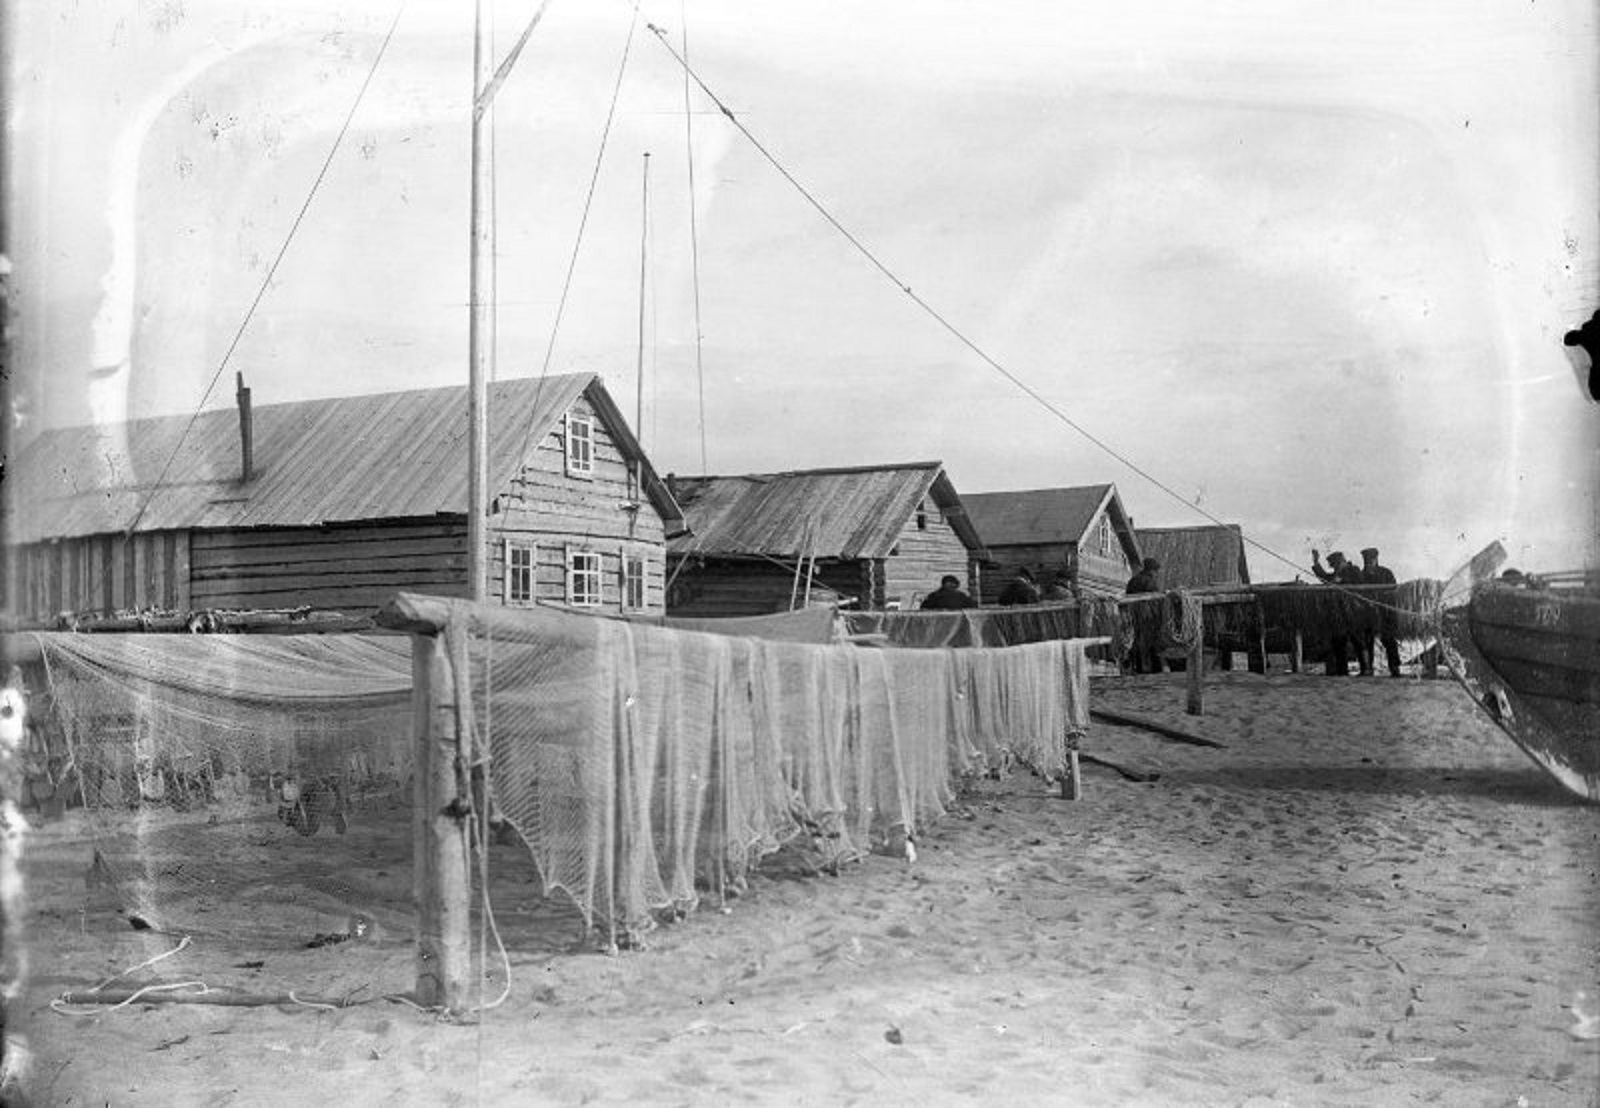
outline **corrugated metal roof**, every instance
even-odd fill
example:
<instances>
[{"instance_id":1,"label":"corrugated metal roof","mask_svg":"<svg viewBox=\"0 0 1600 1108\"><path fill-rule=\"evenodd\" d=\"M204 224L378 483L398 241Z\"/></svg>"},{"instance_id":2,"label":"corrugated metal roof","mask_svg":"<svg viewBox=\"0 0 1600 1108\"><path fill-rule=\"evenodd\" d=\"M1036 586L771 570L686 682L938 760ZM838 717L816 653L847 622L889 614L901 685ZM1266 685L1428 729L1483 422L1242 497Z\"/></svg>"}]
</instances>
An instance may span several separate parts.
<instances>
[{"instance_id":1,"label":"corrugated metal roof","mask_svg":"<svg viewBox=\"0 0 1600 1108\"><path fill-rule=\"evenodd\" d=\"M194 418L175 416L135 421L112 428L77 427L46 430L23 451L6 477L16 477L17 542L126 531L136 518L139 532L186 529L307 526L364 520L465 514L468 484L466 386L458 386L373 395L261 405L252 409L254 478L242 485L239 416L235 409L206 411ZM494 382L488 387L489 491L503 490L522 461L525 447L546 433L582 393L597 401L626 454L639 449L595 374L572 374ZM670 504L663 489L651 498Z\"/></svg>"},{"instance_id":2,"label":"corrugated metal roof","mask_svg":"<svg viewBox=\"0 0 1600 1108\"><path fill-rule=\"evenodd\" d=\"M959 510L960 502L938 462L876 467L859 467L743 476L676 478L673 488L690 532L668 545L672 554L751 555L786 558L804 556L845 559L886 557L921 500L931 495L969 546L977 546L976 536Z\"/></svg>"},{"instance_id":3,"label":"corrugated metal roof","mask_svg":"<svg viewBox=\"0 0 1600 1108\"><path fill-rule=\"evenodd\" d=\"M1249 584L1249 578L1241 528L1237 525L1208 525L1189 527L1157 528L1137 528L1136 533L1143 556L1156 558L1161 564L1159 583L1165 589L1213 585Z\"/></svg>"},{"instance_id":4,"label":"corrugated metal roof","mask_svg":"<svg viewBox=\"0 0 1600 1108\"><path fill-rule=\"evenodd\" d=\"M1102 484L1089 486L965 494L962 498L972 524L984 543L990 547L1018 545L1076 543L1081 540L1108 497L1114 494L1114 485Z\"/></svg>"}]
</instances>

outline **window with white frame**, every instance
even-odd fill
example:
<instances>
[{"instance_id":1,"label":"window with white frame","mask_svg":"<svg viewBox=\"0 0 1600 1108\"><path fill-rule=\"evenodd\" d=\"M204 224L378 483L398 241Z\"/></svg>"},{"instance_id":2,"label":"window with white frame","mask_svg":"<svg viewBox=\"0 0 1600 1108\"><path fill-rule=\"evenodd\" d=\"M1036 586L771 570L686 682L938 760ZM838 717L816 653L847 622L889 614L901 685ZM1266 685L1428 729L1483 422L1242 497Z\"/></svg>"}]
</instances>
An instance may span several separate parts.
<instances>
[{"instance_id":1,"label":"window with white frame","mask_svg":"<svg viewBox=\"0 0 1600 1108\"><path fill-rule=\"evenodd\" d=\"M535 548L533 544L515 542L507 538L504 549L504 563L503 602L508 605L528 605L534 602L535 560Z\"/></svg>"},{"instance_id":2,"label":"window with white frame","mask_svg":"<svg viewBox=\"0 0 1600 1108\"><path fill-rule=\"evenodd\" d=\"M624 552L622 558L622 605L624 611L643 611L646 607L646 559L642 554Z\"/></svg>"},{"instance_id":3,"label":"window with white frame","mask_svg":"<svg viewBox=\"0 0 1600 1108\"><path fill-rule=\"evenodd\" d=\"M591 477L594 471L594 421L589 415L569 411L565 421L565 468L568 476Z\"/></svg>"},{"instance_id":4,"label":"window with white frame","mask_svg":"<svg viewBox=\"0 0 1600 1108\"><path fill-rule=\"evenodd\" d=\"M601 556L596 552L570 547L567 551L567 603L572 606L598 606L601 602Z\"/></svg>"},{"instance_id":5,"label":"window with white frame","mask_svg":"<svg viewBox=\"0 0 1600 1108\"><path fill-rule=\"evenodd\" d=\"M1099 546L1101 554L1108 557L1113 554L1113 539L1112 528L1107 517L1102 516L1100 522Z\"/></svg>"}]
</instances>

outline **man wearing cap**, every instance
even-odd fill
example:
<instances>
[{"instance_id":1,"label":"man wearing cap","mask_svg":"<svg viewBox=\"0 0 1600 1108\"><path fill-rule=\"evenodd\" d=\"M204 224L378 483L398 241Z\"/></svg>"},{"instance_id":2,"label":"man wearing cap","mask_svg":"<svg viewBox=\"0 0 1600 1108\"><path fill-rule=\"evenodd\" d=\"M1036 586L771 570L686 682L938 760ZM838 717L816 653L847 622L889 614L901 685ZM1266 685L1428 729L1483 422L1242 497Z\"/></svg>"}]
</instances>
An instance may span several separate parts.
<instances>
[{"instance_id":1,"label":"man wearing cap","mask_svg":"<svg viewBox=\"0 0 1600 1108\"><path fill-rule=\"evenodd\" d=\"M961 581L954 575L946 575L941 579L940 588L928 595L921 603L920 610L959 610L975 608L976 604L969 595L960 588Z\"/></svg>"},{"instance_id":2,"label":"man wearing cap","mask_svg":"<svg viewBox=\"0 0 1600 1108\"><path fill-rule=\"evenodd\" d=\"M1360 569L1349 563L1341 551L1331 552L1328 557L1328 569L1322 566L1318 551L1312 550L1312 570L1321 582L1338 585L1361 585L1363 580ZM1351 646L1356 645L1341 612L1336 616L1329 644L1329 656L1326 667L1327 675L1348 676L1348 654Z\"/></svg>"},{"instance_id":3,"label":"man wearing cap","mask_svg":"<svg viewBox=\"0 0 1600 1108\"><path fill-rule=\"evenodd\" d=\"M1029 605L1038 603L1040 598L1038 589L1034 581L1032 573L1025 567L1018 567L1015 576L1005 587L998 598L998 604L1006 606Z\"/></svg>"},{"instance_id":4,"label":"man wearing cap","mask_svg":"<svg viewBox=\"0 0 1600 1108\"><path fill-rule=\"evenodd\" d=\"M1161 567L1160 561L1152 557L1148 557L1143 560L1140 570L1128 581L1125 590L1125 594L1132 595L1154 592L1158 591L1157 575Z\"/></svg>"},{"instance_id":5,"label":"man wearing cap","mask_svg":"<svg viewBox=\"0 0 1600 1108\"><path fill-rule=\"evenodd\" d=\"M1365 548L1360 552L1364 562L1361 571L1363 583L1370 585L1385 585L1390 587L1370 597L1378 605L1376 627L1369 623L1362 634L1361 659L1362 672L1368 676L1374 673L1374 652L1375 640L1381 642L1384 648L1389 677L1401 677L1398 641L1398 611L1396 607L1396 578L1390 570L1379 563L1379 551L1375 548Z\"/></svg>"}]
</instances>

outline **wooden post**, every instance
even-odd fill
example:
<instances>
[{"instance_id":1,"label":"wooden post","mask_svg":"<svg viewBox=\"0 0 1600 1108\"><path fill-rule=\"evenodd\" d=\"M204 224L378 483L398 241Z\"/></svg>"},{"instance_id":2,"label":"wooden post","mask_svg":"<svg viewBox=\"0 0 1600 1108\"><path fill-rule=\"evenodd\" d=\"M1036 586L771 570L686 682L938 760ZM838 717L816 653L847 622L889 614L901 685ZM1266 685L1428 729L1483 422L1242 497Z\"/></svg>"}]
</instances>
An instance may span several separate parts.
<instances>
[{"instance_id":1,"label":"wooden post","mask_svg":"<svg viewBox=\"0 0 1600 1108\"><path fill-rule=\"evenodd\" d=\"M1075 731L1069 730L1065 738L1065 743L1067 756L1064 776L1060 785L1061 794L1064 799L1076 801L1082 798L1082 783L1080 765L1080 735ZM1113 640L1108 636L1082 638L1080 656L1086 665L1087 650L1093 646L1110 644ZM1072 673L1069 666L1067 680L1072 681Z\"/></svg>"},{"instance_id":2,"label":"wooden post","mask_svg":"<svg viewBox=\"0 0 1600 1108\"><path fill-rule=\"evenodd\" d=\"M1292 649L1289 661L1291 672L1297 674L1302 671L1303 663L1303 639L1301 630L1296 628L1293 633Z\"/></svg>"},{"instance_id":3,"label":"wooden post","mask_svg":"<svg viewBox=\"0 0 1600 1108\"><path fill-rule=\"evenodd\" d=\"M1265 616L1260 602L1258 598L1250 608L1250 614L1247 621L1248 649L1248 668L1250 672L1264 674L1269 670Z\"/></svg>"},{"instance_id":4,"label":"wooden post","mask_svg":"<svg viewBox=\"0 0 1600 1108\"><path fill-rule=\"evenodd\" d=\"M413 845L414 891L418 917L416 1002L425 1008L462 1009L471 977L469 829L457 795L457 720L453 676L444 644L437 634L412 633L413 667L414 786Z\"/></svg>"},{"instance_id":5,"label":"wooden post","mask_svg":"<svg viewBox=\"0 0 1600 1108\"><path fill-rule=\"evenodd\" d=\"M1081 799L1082 794L1080 764L1080 757L1077 738L1069 737L1067 772L1061 783L1061 791L1064 799L1075 801Z\"/></svg>"},{"instance_id":6,"label":"wooden post","mask_svg":"<svg viewBox=\"0 0 1600 1108\"><path fill-rule=\"evenodd\" d=\"M1193 640L1188 644L1186 665L1187 673L1187 714L1196 715L1203 715L1203 691L1202 687L1205 656L1203 628L1204 624L1202 601L1202 617Z\"/></svg>"},{"instance_id":7,"label":"wooden post","mask_svg":"<svg viewBox=\"0 0 1600 1108\"><path fill-rule=\"evenodd\" d=\"M492 148L490 129L492 123L485 94L493 70L482 0L477 1L475 18L473 91L470 154L469 310L468 350L469 383L467 401L468 447L467 544L468 597L483 602L487 592L487 465L488 453L487 386L495 345L495 293Z\"/></svg>"}]
</instances>

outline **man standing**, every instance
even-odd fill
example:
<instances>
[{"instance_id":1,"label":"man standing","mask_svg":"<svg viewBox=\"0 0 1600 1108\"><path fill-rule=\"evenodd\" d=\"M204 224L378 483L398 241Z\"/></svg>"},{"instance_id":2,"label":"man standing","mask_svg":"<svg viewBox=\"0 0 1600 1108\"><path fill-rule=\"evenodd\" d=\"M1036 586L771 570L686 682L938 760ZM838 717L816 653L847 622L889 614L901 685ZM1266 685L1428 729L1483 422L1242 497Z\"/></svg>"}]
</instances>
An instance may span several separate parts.
<instances>
[{"instance_id":1,"label":"man standing","mask_svg":"<svg viewBox=\"0 0 1600 1108\"><path fill-rule=\"evenodd\" d=\"M1342 607L1335 613L1329 644L1329 654L1326 669L1328 675L1348 676L1348 652L1353 642ZM1338 585L1359 585L1363 583L1361 570L1349 563L1341 551L1331 552L1328 558L1328 570L1322 566L1318 551L1312 550L1312 570L1321 582Z\"/></svg>"},{"instance_id":2,"label":"man standing","mask_svg":"<svg viewBox=\"0 0 1600 1108\"><path fill-rule=\"evenodd\" d=\"M1132 595L1154 592L1158 591L1157 575L1161 567L1160 561L1152 557L1144 559L1140 568L1128 582L1125 589L1125 594Z\"/></svg>"},{"instance_id":3,"label":"man standing","mask_svg":"<svg viewBox=\"0 0 1600 1108\"><path fill-rule=\"evenodd\" d=\"M953 575L945 575L941 580L940 587L924 599L920 606L920 610L959 610L975 608L976 604L968 594L961 590L959 579Z\"/></svg>"},{"instance_id":4,"label":"man standing","mask_svg":"<svg viewBox=\"0 0 1600 1108\"><path fill-rule=\"evenodd\" d=\"M1015 576L1005 587L998 598L999 604L1004 606L1031 605L1039 602L1039 591L1029 570L1025 567L1018 567Z\"/></svg>"},{"instance_id":5,"label":"man standing","mask_svg":"<svg viewBox=\"0 0 1600 1108\"><path fill-rule=\"evenodd\" d=\"M1378 630L1364 630L1363 664L1365 673L1371 675L1374 668L1374 638L1383 644L1389 677L1401 677L1398 641L1398 611L1396 607L1396 578L1390 570L1379 563L1379 551L1375 547L1361 550L1363 561L1361 572L1363 583L1370 585L1385 585L1390 587L1370 597L1379 606L1376 623Z\"/></svg>"},{"instance_id":6,"label":"man standing","mask_svg":"<svg viewBox=\"0 0 1600 1108\"><path fill-rule=\"evenodd\" d=\"M1070 573L1064 568L1056 572L1042 594L1042 600L1049 602L1059 602L1079 600L1077 587L1073 581Z\"/></svg>"}]
</instances>

